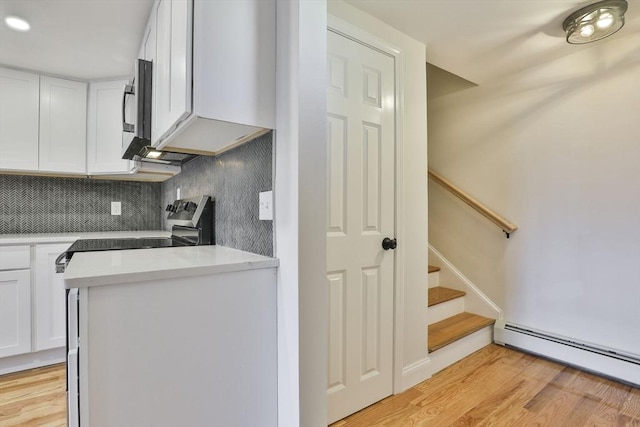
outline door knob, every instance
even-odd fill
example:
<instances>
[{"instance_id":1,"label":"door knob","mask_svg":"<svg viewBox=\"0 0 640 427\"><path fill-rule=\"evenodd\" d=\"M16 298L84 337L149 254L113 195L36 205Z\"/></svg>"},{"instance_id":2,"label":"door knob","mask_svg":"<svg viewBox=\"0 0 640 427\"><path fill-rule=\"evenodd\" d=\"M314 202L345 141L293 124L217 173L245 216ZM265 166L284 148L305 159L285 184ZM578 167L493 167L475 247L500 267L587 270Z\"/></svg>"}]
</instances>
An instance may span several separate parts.
<instances>
[{"instance_id":1,"label":"door knob","mask_svg":"<svg viewBox=\"0 0 640 427\"><path fill-rule=\"evenodd\" d=\"M387 237L383 239L382 243L382 247L384 250L395 249L397 246L397 241L394 237L394 240Z\"/></svg>"}]
</instances>

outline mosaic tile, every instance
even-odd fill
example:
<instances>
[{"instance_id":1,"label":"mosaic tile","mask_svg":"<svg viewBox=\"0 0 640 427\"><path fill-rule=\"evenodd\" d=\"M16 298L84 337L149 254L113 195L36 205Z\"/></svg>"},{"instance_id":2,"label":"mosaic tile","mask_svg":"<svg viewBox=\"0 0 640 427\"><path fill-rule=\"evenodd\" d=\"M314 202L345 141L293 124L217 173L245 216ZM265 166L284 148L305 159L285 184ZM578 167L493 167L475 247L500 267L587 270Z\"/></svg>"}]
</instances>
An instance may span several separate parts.
<instances>
[{"instance_id":1,"label":"mosaic tile","mask_svg":"<svg viewBox=\"0 0 640 427\"><path fill-rule=\"evenodd\" d=\"M162 202L164 207L175 199L177 187L181 189L181 198L202 195L210 195L215 199L216 243L222 245L268 256L273 256L273 221L259 221L259 192L272 190L273 169L272 164L272 132L215 157L200 156L183 165L181 173L162 183ZM168 225L163 218L163 226L168 229Z\"/></svg>"},{"instance_id":2,"label":"mosaic tile","mask_svg":"<svg viewBox=\"0 0 640 427\"><path fill-rule=\"evenodd\" d=\"M272 154L273 136L269 133L216 157L200 156L183 165L181 173L162 183L114 181L82 178L61 178L9 175L0 175L0 234L51 233L107 231L121 231L170 229L166 219L164 207L176 198L176 188L181 188L181 198L210 194L215 199L216 243L222 245L268 256L273 256L273 221L261 221L258 216L260 192L272 190L273 176ZM122 216L110 216L110 201L120 201L122 205Z\"/></svg>"},{"instance_id":3,"label":"mosaic tile","mask_svg":"<svg viewBox=\"0 0 640 427\"><path fill-rule=\"evenodd\" d=\"M56 233L73 232L159 230L161 226L160 193L162 186L158 183L148 183L101 180L93 180L85 178L63 178L9 175L0 175L0 234ZM122 215L117 216L110 215L110 201L122 201Z\"/></svg>"}]
</instances>

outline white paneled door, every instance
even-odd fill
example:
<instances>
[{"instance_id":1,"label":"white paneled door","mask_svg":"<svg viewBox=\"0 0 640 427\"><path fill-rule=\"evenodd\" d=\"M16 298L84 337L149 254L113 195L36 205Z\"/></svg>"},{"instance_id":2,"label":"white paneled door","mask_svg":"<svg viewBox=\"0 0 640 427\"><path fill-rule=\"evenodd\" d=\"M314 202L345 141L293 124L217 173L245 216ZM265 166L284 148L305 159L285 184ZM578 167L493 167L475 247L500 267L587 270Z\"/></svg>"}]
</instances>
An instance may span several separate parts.
<instances>
[{"instance_id":1,"label":"white paneled door","mask_svg":"<svg viewBox=\"0 0 640 427\"><path fill-rule=\"evenodd\" d=\"M394 251L381 248L384 237L394 238L395 220L394 166L395 162L395 131L394 58L329 30L328 35L328 115L327 119L328 173L327 279L329 290L328 422L334 422L393 393Z\"/></svg>"}]
</instances>

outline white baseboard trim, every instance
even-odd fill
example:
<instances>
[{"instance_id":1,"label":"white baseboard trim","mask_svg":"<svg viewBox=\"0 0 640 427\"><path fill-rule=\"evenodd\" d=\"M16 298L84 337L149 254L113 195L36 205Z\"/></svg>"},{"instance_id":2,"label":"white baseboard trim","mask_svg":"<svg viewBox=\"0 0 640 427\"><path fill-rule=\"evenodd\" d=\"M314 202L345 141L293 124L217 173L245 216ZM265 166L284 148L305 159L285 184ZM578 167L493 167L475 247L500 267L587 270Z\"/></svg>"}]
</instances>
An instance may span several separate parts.
<instances>
[{"instance_id":1,"label":"white baseboard trim","mask_svg":"<svg viewBox=\"0 0 640 427\"><path fill-rule=\"evenodd\" d=\"M608 350L598 351L592 351L586 346L582 349L579 344L568 341L560 337L556 338L552 335L546 335L550 338L545 338L543 334L538 332L529 333L525 330L521 331L509 329L503 322L495 324L495 343L515 347L531 353L592 372L619 380L623 382L640 386L640 360L635 361L633 356L621 355L617 358L615 353L607 355Z\"/></svg>"},{"instance_id":2,"label":"white baseboard trim","mask_svg":"<svg viewBox=\"0 0 640 427\"><path fill-rule=\"evenodd\" d=\"M0 360L0 375L51 365L66 362L66 350L63 346L62 348L58 348L46 350L34 353L30 353L2 358Z\"/></svg>"},{"instance_id":3,"label":"white baseboard trim","mask_svg":"<svg viewBox=\"0 0 640 427\"><path fill-rule=\"evenodd\" d=\"M397 390L395 394L400 393L430 378L431 376L430 369L431 359L428 357L411 364L402 369L402 381L401 390Z\"/></svg>"},{"instance_id":4,"label":"white baseboard trim","mask_svg":"<svg viewBox=\"0 0 640 427\"><path fill-rule=\"evenodd\" d=\"M431 362L430 366L432 375L459 361L465 357L486 346L493 342L493 326L488 326L484 328L439 349L430 354Z\"/></svg>"}]
</instances>

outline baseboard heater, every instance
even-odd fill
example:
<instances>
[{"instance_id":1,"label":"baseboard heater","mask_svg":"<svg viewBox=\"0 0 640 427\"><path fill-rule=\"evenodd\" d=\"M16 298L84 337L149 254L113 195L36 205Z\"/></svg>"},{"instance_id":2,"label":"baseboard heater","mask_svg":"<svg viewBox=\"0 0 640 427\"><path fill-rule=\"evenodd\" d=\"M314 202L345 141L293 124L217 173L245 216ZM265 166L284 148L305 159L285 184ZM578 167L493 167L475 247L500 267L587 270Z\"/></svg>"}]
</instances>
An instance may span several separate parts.
<instances>
[{"instance_id":1,"label":"baseboard heater","mask_svg":"<svg viewBox=\"0 0 640 427\"><path fill-rule=\"evenodd\" d=\"M502 325L496 324L494 331L494 339L496 343L514 347L590 371L620 380L636 386L640 385L640 356L582 342L517 325L506 323Z\"/></svg>"},{"instance_id":2,"label":"baseboard heater","mask_svg":"<svg viewBox=\"0 0 640 427\"><path fill-rule=\"evenodd\" d=\"M611 350L590 345L547 334L534 331L506 323L504 329L546 340L571 347L610 357L620 360L638 365L640 365L640 358L632 356Z\"/></svg>"}]
</instances>

